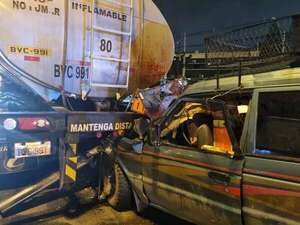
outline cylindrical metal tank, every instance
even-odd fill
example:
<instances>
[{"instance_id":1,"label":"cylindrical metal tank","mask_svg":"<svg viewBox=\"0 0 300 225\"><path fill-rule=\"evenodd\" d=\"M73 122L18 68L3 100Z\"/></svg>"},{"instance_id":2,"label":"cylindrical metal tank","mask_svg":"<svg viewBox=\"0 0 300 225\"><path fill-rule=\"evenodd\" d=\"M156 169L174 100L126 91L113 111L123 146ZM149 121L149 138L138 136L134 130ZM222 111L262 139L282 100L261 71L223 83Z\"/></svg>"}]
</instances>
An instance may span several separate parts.
<instances>
[{"instance_id":1,"label":"cylindrical metal tank","mask_svg":"<svg viewBox=\"0 0 300 225\"><path fill-rule=\"evenodd\" d=\"M9 61L30 76L31 82L26 78L22 79L44 97L49 98L49 89L60 91L63 90L68 93L99 98L105 98L114 96L116 91L120 92L133 91L137 88L143 88L157 82L170 68L174 54L174 42L171 30L160 11L151 0L0 0L0 48Z\"/></svg>"}]
</instances>

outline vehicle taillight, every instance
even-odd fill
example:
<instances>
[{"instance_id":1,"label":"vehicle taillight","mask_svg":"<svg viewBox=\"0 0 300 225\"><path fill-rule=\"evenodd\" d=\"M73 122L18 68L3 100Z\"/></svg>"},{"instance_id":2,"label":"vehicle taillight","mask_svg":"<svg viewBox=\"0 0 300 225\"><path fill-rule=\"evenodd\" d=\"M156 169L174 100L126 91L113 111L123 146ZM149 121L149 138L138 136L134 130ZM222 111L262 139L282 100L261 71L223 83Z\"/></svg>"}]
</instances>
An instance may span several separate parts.
<instances>
[{"instance_id":1,"label":"vehicle taillight","mask_svg":"<svg viewBox=\"0 0 300 225\"><path fill-rule=\"evenodd\" d=\"M43 118L18 118L18 128L21 130L31 130L42 129L46 129L50 127L50 123L47 119Z\"/></svg>"}]
</instances>

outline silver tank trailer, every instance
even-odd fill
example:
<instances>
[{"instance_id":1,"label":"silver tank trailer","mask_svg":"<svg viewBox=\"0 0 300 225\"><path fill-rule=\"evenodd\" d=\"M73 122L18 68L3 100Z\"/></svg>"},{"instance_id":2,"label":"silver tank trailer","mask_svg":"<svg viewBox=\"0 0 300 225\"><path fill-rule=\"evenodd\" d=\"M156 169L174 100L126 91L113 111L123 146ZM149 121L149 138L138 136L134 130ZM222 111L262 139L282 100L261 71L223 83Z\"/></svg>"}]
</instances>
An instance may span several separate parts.
<instances>
[{"instance_id":1,"label":"silver tank trailer","mask_svg":"<svg viewBox=\"0 0 300 225\"><path fill-rule=\"evenodd\" d=\"M98 98L108 98L114 96L116 92L131 92L138 88L144 88L157 82L170 68L174 54L174 40L170 29L162 14L151 0L0 0L0 47L3 57L26 75L21 78L47 100L55 92L62 92L83 96L88 96Z\"/></svg>"}]
</instances>

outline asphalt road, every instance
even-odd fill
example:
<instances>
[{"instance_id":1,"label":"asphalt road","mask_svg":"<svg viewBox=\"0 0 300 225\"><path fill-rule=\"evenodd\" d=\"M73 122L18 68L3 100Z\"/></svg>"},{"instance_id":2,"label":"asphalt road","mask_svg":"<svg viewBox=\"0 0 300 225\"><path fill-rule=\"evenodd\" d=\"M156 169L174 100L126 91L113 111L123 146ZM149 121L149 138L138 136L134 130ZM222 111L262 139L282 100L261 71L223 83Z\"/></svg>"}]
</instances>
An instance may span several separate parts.
<instances>
[{"instance_id":1,"label":"asphalt road","mask_svg":"<svg viewBox=\"0 0 300 225\"><path fill-rule=\"evenodd\" d=\"M94 198L95 194L93 190L89 188L76 193L76 197L72 196L52 190L40 195L29 201L24 203L21 207L10 212L10 216L6 218L0 219L0 225L71 225L140 225L184 225L188 223L168 214L152 208L147 209L143 214L139 215L133 210L132 211L120 212L115 211L104 203L100 203ZM1 187L5 187L5 190L0 190L0 201L14 193L16 189L7 190L8 187L3 186L0 182ZM0 181L5 181L6 184L8 180L0 177ZM24 178L24 182L26 182L27 178ZM17 179L9 179L13 181Z\"/></svg>"},{"instance_id":2,"label":"asphalt road","mask_svg":"<svg viewBox=\"0 0 300 225\"><path fill-rule=\"evenodd\" d=\"M143 225L183 225L188 223L158 210L151 208L147 209L142 215L138 215L135 211L117 212L104 203L101 204L94 200L92 192L88 189L76 194L77 198L79 202L76 203L67 196L61 194L49 193L42 197L38 197L29 203L23 205L25 206L12 213L13 215L7 218L3 218L0 222L1 225L78 225ZM34 208L26 209L32 206L36 206Z\"/></svg>"}]
</instances>

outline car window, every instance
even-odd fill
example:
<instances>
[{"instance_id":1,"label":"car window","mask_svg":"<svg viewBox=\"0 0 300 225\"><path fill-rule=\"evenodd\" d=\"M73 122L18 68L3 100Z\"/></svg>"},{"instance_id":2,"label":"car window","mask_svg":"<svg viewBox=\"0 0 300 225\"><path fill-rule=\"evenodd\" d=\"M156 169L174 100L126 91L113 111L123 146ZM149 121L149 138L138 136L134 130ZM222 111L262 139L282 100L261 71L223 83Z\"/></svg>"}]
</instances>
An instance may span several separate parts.
<instances>
[{"instance_id":1,"label":"car window","mask_svg":"<svg viewBox=\"0 0 300 225\"><path fill-rule=\"evenodd\" d=\"M233 153L233 147L229 133L225 123L225 119L223 110L219 108L215 108L198 102L186 101L188 102L183 102L176 107L161 128L161 138L163 142L186 147L192 148L199 151L205 150L228 153Z\"/></svg>"},{"instance_id":2,"label":"car window","mask_svg":"<svg viewBox=\"0 0 300 225\"><path fill-rule=\"evenodd\" d=\"M50 111L51 109L47 104L47 103L43 101L41 97L37 96L34 92L30 91L30 89L26 88L16 81L0 74L0 112L29 112L46 111Z\"/></svg>"},{"instance_id":3,"label":"car window","mask_svg":"<svg viewBox=\"0 0 300 225\"><path fill-rule=\"evenodd\" d=\"M300 141L299 137L300 133L300 91L292 91L288 92L261 93L259 96L256 141L256 148L255 153L264 155L287 156L293 156L300 157Z\"/></svg>"}]
</instances>

